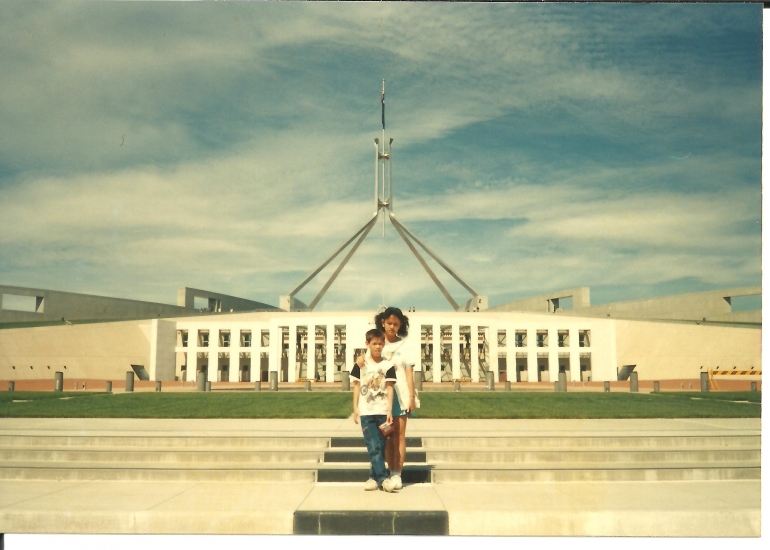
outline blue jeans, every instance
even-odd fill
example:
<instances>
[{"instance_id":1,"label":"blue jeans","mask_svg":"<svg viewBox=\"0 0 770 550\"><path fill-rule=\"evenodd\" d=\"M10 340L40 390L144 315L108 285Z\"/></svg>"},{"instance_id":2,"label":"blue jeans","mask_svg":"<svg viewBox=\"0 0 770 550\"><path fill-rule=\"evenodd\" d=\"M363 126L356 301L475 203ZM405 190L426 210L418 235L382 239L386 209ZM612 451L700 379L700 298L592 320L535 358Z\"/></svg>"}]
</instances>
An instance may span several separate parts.
<instances>
[{"instance_id":1,"label":"blue jeans","mask_svg":"<svg viewBox=\"0 0 770 550\"><path fill-rule=\"evenodd\" d=\"M379 486L389 477L389 473L385 466L385 454L386 439L379 430L379 425L383 424L386 420L386 415L368 415L360 417L362 430L371 465L369 477L376 480Z\"/></svg>"}]
</instances>

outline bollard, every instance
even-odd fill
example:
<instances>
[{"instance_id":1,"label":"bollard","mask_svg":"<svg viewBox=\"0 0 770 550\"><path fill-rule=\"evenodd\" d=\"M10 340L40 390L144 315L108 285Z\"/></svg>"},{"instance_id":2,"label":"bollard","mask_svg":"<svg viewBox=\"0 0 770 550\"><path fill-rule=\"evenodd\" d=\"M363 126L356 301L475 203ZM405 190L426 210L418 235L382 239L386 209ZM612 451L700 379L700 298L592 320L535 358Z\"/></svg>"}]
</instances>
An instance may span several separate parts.
<instances>
[{"instance_id":1,"label":"bollard","mask_svg":"<svg viewBox=\"0 0 770 550\"><path fill-rule=\"evenodd\" d=\"M753 381L751 383L751 390L752 392L756 392L757 390L757 382Z\"/></svg>"},{"instance_id":2,"label":"bollard","mask_svg":"<svg viewBox=\"0 0 770 550\"><path fill-rule=\"evenodd\" d=\"M135 374L134 371L127 371L126 374L126 384L125 391L128 392L133 392L134 390L134 378Z\"/></svg>"},{"instance_id":3,"label":"bollard","mask_svg":"<svg viewBox=\"0 0 770 550\"><path fill-rule=\"evenodd\" d=\"M414 386L417 391L422 391L423 373L422 371L414 371Z\"/></svg>"},{"instance_id":4,"label":"bollard","mask_svg":"<svg viewBox=\"0 0 770 550\"><path fill-rule=\"evenodd\" d=\"M108 381L106 382L105 391L108 393L112 393L112 381Z\"/></svg>"},{"instance_id":5,"label":"bollard","mask_svg":"<svg viewBox=\"0 0 770 550\"><path fill-rule=\"evenodd\" d=\"M156 381L156 392L161 392L162 390L162 382L160 381Z\"/></svg>"},{"instance_id":6,"label":"bollard","mask_svg":"<svg viewBox=\"0 0 770 550\"><path fill-rule=\"evenodd\" d=\"M63 372L57 371L55 374L55 384L54 391L61 392L63 391Z\"/></svg>"},{"instance_id":7,"label":"bollard","mask_svg":"<svg viewBox=\"0 0 770 550\"><path fill-rule=\"evenodd\" d=\"M554 392L559 392L560 390L560 388L558 380L556 381L554 381Z\"/></svg>"},{"instance_id":8,"label":"bollard","mask_svg":"<svg viewBox=\"0 0 770 550\"><path fill-rule=\"evenodd\" d=\"M276 371L270 371L269 374L269 378L270 390L275 391L279 390L278 389L278 372Z\"/></svg>"},{"instance_id":9,"label":"bollard","mask_svg":"<svg viewBox=\"0 0 770 550\"><path fill-rule=\"evenodd\" d=\"M609 381L605 381L604 384L604 392L610 392L610 383Z\"/></svg>"},{"instance_id":10,"label":"bollard","mask_svg":"<svg viewBox=\"0 0 770 550\"><path fill-rule=\"evenodd\" d=\"M506 381L504 384L505 391L511 391L511 385L510 381Z\"/></svg>"},{"instance_id":11,"label":"bollard","mask_svg":"<svg viewBox=\"0 0 770 550\"><path fill-rule=\"evenodd\" d=\"M630 381L630 392L638 392L638 373L634 372L632 372L629 379Z\"/></svg>"},{"instance_id":12,"label":"bollard","mask_svg":"<svg viewBox=\"0 0 770 550\"><path fill-rule=\"evenodd\" d=\"M350 373L347 371L342 371L341 375L342 387L342 391L350 391Z\"/></svg>"},{"instance_id":13,"label":"bollard","mask_svg":"<svg viewBox=\"0 0 770 550\"><path fill-rule=\"evenodd\" d=\"M653 393L660 393L660 385L658 381L654 381L653 388Z\"/></svg>"},{"instance_id":14,"label":"bollard","mask_svg":"<svg viewBox=\"0 0 770 550\"><path fill-rule=\"evenodd\" d=\"M706 372L701 372L700 375L700 384L701 392L709 392L709 382L708 373Z\"/></svg>"},{"instance_id":15,"label":"bollard","mask_svg":"<svg viewBox=\"0 0 770 550\"><path fill-rule=\"evenodd\" d=\"M489 372L488 381L488 386L487 386L489 391L495 391L495 381L494 372Z\"/></svg>"},{"instance_id":16,"label":"bollard","mask_svg":"<svg viewBox=\"0 0 770 550\"><path fill-rule=\"evenodd\" d=\"M210 392L211 390L211 383L210 381L206 381L205 386L205 390L206 392Z\"/></svg>"},{"instance_id":17,"label":"bollard","mask_svg":"<svg viewBox=\"0 0 770 550\"><path fill-rule=\"evenodd\" d=\"M566 372L559 372L558 375L558 391L562 392L566 392L567 390L567 383Z\"/></svg>"},{"instance_id":18,"label":"bollard","mask_svg":"<svg viewBox=\"0 0 770 550\"><path fill-rule=\"evenodd\" d=\"M306 391L311 391L311 382L310 380L306 380L304 383L304 387Z\"/></svg>"},{"instance_id":19,"label":"bollard","mask_svg":"<svg viewBox=\"0 0 770 550\"><path fill-rule=\"evenodd\" d=\"M13 381L9 381L8 387L8 391L10 392L14 392L15 390L15 382Z\"/></svg>"},{"instance_id":20,"label":"bollard","mask_svg":"<svg viewBox=\"0 0 770 550\"><path fill-rule=\"evenodd\" d=\"M196 391L206 391L206 386L207 376L205 371L198 371L196 379Z\"/></svg>"},{"instance_id":21,"label":"bollard","mask_svg":"<svg viewBox=\"0 0 770 550\"><path fill-rule=\"evenodd\" d=\"M461 391L460 390L460 382L459 380L455 380L454 383L454 390L457 392Z\"/></svg>"},{"instance_id":22,"label":"bollard","mask_svg":"<svg viewBox=\"0 0 770 550\"><path fill-rule=\"evenodd\" d=\"M261 381L259 380L255 382L255 391L261 391Z\"/></svg>"}]
</instances>

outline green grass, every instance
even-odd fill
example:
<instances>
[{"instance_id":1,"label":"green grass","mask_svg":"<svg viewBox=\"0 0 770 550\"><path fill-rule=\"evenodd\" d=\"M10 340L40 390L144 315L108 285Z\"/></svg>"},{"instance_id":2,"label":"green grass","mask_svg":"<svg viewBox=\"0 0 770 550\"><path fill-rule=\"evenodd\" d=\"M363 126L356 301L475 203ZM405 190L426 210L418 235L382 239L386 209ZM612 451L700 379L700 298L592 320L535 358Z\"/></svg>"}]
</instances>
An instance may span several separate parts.
<instances>
[{"instance_id":1,"label":"green grass","mask_svg":"<svg viewBox=\"0 0 770 550\"><path fill-rule=\"evenodd\" d=\"M86 418L346 418L352 413L352 400L349 393L313 392L144 393L112 394L84 392L0 392L0 417ZM631 394L627 393L569 393L516 392L474 393L422 392L422 408L417 411L417 417L424 418L486 419L496 418L759 418L761 414L761 392Z\"/></svg>"}]
</instances>

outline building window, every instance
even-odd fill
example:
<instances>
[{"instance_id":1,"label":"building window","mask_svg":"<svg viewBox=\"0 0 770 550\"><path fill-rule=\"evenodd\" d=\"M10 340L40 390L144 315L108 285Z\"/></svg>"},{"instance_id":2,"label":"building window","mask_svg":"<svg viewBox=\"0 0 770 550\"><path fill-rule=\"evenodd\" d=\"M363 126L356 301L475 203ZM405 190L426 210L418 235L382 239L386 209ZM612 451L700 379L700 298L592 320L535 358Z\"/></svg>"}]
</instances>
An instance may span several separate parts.
<instances>
[{"instance_id":1,"label":"building window","mask_svg":"<svg viewBox=\"0 0 770 550\"><path fill-rule=\"evenodd\" d=\"M180 331L181 343L181 347L188 347L188 340L189 332L187 331Z\"/></svg>"},{"instance_id":2,"label":"building window","mask_svg":"<svg viewBox=\"0 0 770 550\"><path fill-rule=\"evenodd\" d=\"M547 331L537 331L536 335L537 341L537 347L548 347L548 335Z\"/></svg>"},{"instance_id":3,"label":"building window","mask_svg":"<svg viewBox=\"0 0 770 550\"><path fill-rule=\"evenodd\" d=\"M515 347L527 347L527 335L526 331L516 331L515 336Z\"/></svg>"},{"instance_id":4,"label":"building window","mask_svg":"<svg viewBox=\"0 0 770 550\"><path fill-rule=\"evenodd\" d=\"M207 331L199 331L198 334L198 341L199 347L208 347L209 343L209 332Z\"/></svg>"},{"instance_id":5,"label":"building window","mask_svg":"<svg viewBox=\"0 0 770 550\"><path fill-rule=\"evenodd\" d=\"M507 335L505 330L498 330L497 334L497 338L498 346L501 347L506 347L506 345Z\"/></svg>"},{"instance_id":6,"label":"building window","mask_svg":"<svg viewBox=\"0 0 770 550\"><path fill-rule=\"evenodd\" d=\"M579 347L591 347L590 340L590 330L582 330L584 331L579 331Z\"/></svg>"},{"instance_id":7,"label":"building window","mask_svg":"<svg viewBox=\"0 0 770 550\"><path fill-rule=\"evenodd\" d=\"M565 330L566 331L558 331L558 347L569 347L569 332Z\"/></svg>"},{"instance_id":8,"label":"building window","mask_svg":"<svg viewBox=\"0 0 770 550\"><path fill-rule=\"evenodd\" d=\"M261 347L268 347L270 344L270 334L269 330L262 330L261 333Z\"/></svg>"},{"instance_id":9,"label":"building window","mask_svg":"<svg viewBox=\"0 0 770 550\"><path fill-rule=\"evenodd\" d=\"M251 347L251 331L241 331L241 347Z\"/></svg>"},{"instance_id":10,"label":"building window","mask_svg":"<svg viewBox=\"0 0 770 550\"><path fill-rule=\"evenodd\" d=\"M220 331L219 334L220 338L219 339L220 347L230 347L230 331Z\"/></svg>"}]
</instances>

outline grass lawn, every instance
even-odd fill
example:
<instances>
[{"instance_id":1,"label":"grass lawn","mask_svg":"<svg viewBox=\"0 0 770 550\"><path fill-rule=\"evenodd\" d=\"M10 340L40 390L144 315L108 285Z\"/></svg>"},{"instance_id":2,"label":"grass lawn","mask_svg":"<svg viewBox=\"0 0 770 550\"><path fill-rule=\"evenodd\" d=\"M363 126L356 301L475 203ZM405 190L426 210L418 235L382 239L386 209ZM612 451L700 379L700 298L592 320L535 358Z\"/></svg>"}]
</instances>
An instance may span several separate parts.
<instances>
[{"instance_id":1,"label":"grass lawn","mask_svg":"<svg viewBox=\"0 0 770 550\"><path fill-rule=\"evenodd\" d=\"M145 393L39 392L1 392L0 397L0 417L123 418L346 418L352 413L352 399L350 393L312 392ZM417 411L418 418L454 418L467 419L507 418L759 418L761 414L761 392L679 393L645 394L615 393L470 392L466 393L422 392L421 396L422 408Z\"/></svg>"}]
</instances>

